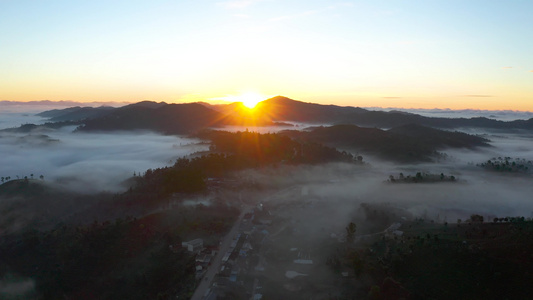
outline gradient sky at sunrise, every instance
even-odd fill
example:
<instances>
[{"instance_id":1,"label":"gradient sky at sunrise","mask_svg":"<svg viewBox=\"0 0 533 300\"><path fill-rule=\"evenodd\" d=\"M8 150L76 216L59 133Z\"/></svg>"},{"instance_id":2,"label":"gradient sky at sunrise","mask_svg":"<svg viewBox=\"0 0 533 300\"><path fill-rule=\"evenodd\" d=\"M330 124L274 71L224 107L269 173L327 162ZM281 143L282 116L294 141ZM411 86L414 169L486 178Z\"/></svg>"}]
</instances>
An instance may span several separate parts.
<instances>
[{"instance_id":1,"label":"gradient sky at sunrise","mask_svg":"<svg viewBox=\"0 0 533 300\"><path fill-rule=\"evenodd\" d=\"M533 111L533 1L454 0L428 1L392 0L387 1L259 0L213 1L195 0L169 1L57 1L0 0L0 100L27 101L33 100L126 101L134 102L144 100L183 102L222 99L248 92L260 93L266 96L282 95L307 102L369 107L513 109Z\"/></svg>"}]
</instances>

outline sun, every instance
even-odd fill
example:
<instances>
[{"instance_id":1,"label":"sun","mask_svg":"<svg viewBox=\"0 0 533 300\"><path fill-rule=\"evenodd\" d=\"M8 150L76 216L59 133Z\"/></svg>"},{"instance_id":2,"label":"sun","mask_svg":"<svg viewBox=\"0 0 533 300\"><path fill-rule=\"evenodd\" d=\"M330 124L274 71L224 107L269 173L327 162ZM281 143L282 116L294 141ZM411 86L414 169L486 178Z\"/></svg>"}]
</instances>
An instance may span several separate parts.
<instances>
[{"instance_id":1,"label":"sun","mask_svg":"<svg viewBox=\"0 0 533 300\"><path fill-rule=\"evenodd\" d=\"M245 92L238 95L231 96L225 97L225 100L228 101L236 102L240 102L246 107L250 109L252 109L260 102L268 98L268 97L259 93L249 91L251 92Z\"/></svg>"},{"instance_id":2,"label":"sun","mask_svg":"<svg viewBox=\"0 0 533 300\"><path fill-rule=\"evenodd\" d=\"M265 96L262 95L258 93L252 92L246 92L248 93L244 93L239 96L238 95L239 101L243 103L243 105L250 109L252 109L260 102L266 99Z\"/></svg>"}]
</instances>

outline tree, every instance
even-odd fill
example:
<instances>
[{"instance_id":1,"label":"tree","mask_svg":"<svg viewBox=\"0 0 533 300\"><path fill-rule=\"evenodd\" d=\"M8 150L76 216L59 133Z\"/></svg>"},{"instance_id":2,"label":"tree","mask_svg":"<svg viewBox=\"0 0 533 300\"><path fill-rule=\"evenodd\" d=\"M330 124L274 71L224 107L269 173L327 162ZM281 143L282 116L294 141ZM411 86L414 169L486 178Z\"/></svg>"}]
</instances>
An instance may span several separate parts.
<instances>
[{"instance_id":1,"label":"tree","mask_svg":"<svg viewBox=\"0 0 533 300\"><path fill-rule=\"evenodd\" d=\"M483 223L484 221L484 217L480 215L476 214L472 214L470 217L471 222L476 223Z\"/></svg>"},{"instance_id":2,"label":"tree","mask_svg":"<svg viewBox=\"0 0 533 300\"><path fill-rule=\"evenodd\" d=\"M346 228L347 236L346 234L346 239L348 243L353 243L354 241L356 230L356 224L352 222L350 222Z\"/></svg>"}]
</instances>

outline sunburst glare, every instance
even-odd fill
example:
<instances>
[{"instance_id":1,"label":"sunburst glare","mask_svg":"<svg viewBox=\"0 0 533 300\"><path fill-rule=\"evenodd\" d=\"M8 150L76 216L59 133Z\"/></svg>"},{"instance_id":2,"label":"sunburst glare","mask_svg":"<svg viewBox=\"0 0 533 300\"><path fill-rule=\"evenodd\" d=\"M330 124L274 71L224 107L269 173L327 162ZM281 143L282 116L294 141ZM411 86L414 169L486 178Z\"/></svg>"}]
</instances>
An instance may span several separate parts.
<instances>
[{"instance_id":1,"label":"sunburst glare","mask_svg":"<svg viewBox=\"0 0 533 300\"><path fill-rule=\"evenodd\" d=\"M231 96L225 97L225 100L233 102L242 102L242 104L246 107L250 109L252 109L260 102L268 98L268 96L263 95L259 93L250 91L251 92L245 92L238 95Z\"/></svg>"}]
</instances>

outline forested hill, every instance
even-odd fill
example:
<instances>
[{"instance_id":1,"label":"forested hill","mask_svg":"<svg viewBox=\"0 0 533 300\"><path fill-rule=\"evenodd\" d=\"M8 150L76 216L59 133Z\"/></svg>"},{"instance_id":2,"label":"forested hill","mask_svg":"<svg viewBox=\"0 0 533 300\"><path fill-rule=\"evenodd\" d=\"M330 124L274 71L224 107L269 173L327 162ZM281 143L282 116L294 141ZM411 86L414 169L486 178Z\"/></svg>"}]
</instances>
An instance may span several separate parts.
<instances>
[{"instance_id":1,"label":"forested hill","mask_svg":"<svg viewBox=\"0 0 533 300\"><path fill-rule=\"evenodd\" d=\"M517 129L522 129L533 130L533 118L528 120L518 120L506 122L481 117L473 118L438 118L426 117L416 114L394 111L389 112L381 111L373 111L355 107L346 107L331 105L324 105L293 100L282 96L277 96L266 100L258 104L256 109L263 113L271 115L274 121L293 121L314 123L352 124L369 127L390 128L410 124L417 124L431 127L442 128L453 128L470 127L481 128L504 129L508 130Z\"/></svg>"},{"instance_id":2,"label":"forested hill","mask_svg":"<svg viewBox=\"0 0 533 300\"><path fill-rule=\"evenodd\" d=\"M469 148L490 146L487 144L488 140L484 138L456 131L454 132L432 128L415 124L408 124L387 130L388 133L399 136L402 135L412 137L425 144L439 149L448 148Z\"/></svg>"},{"instance_id":3,"label":"forested hill","mask_svg":"<svg viewBox=\"0 0 533 300\"><path fill-rule=\"evenodd\" d=\"M116 108L103 106L101 107L78 107L74 107L63 109L57 109L45 111L38 114L37 115L45 118L49 118L49 121L55 122L68 121L77 121L86 119L90 119L100 117L112 112Z\"/></svg>"},{"instance_id":4,"label":"forested hill","mask_svg":"<svg viewBox=\"0 0 533 300\"><path fill-rule=\"evenodd\" d=\"M502 121L482 117L472 118L432 118L410 113L394 111L389 112L368 110L356 107L346 107L303 102L290 99L286 97L278 96L260 102L253 111L246 108L239 102L221 105L211 105L204 103L172 104L161 102L144 101L118 108L103 107L97 108L90 108L84 107L47 111L39 115L49 117L51 121L78 121L84 123L79 129L83 131L97 130L101 131L146 129L171 134L184 134L208 127L218 127L226 125L257 126L268 126L277 125L281 122L299 122L321 124L352 124L365 127L392 128L412 124L444 129L463 128L482 128L504 130L533 130L533 118L528 120Z\"/></svg>"},{"instance_id":5,"label":"forested hill","mask_svg":"<svg viewBox=\"0 0 533 300\"><path fill-rule=\"evenodd\" d=\"M489 146L486 139L479 137L458 132L450 132L426 127L418 125L411 124L387 130L383 130L375 128L365 128L354 125L337 125L329 127L316 127L309 131L285 131L284 134L292 137L298 139L323 143L330 146L359 151L365 154L377 155L383 158L398 161L429 161L439 155L437 151L447 148L469 148Z\"/></svg>"},{"instance_id":6,"label":"forested hill","mask_svg":"<svg viewBox=\"0 0 533 300\"><path fill-rule=\"evenodd\" d=\"M104 116L92 119L85 120L84 124L77 129L83 131L135 130L151 130L169 134L187 134L200 129L208 127L215 127L230 124L222 114L194 102L189 104L168 104L152 106L148 105L131 105L116 109L110 113Z\"/></svg>"},{"instance_id":7,"label":"forested hill","mask_svg":"<svg viewBox=\"0 0 533 300\"><path fill-rule=\"evenodd\" d=\"M364 109L356 107L345 107L333 105L325 105L312 103L308 103L294 100L281 96L277 96L258 103L255 109L257 113L271 116L276 121L292 121L310 123L329 123L344 122L353 119L358 116L370 112Z\"/></svg>"}]
</instances>

